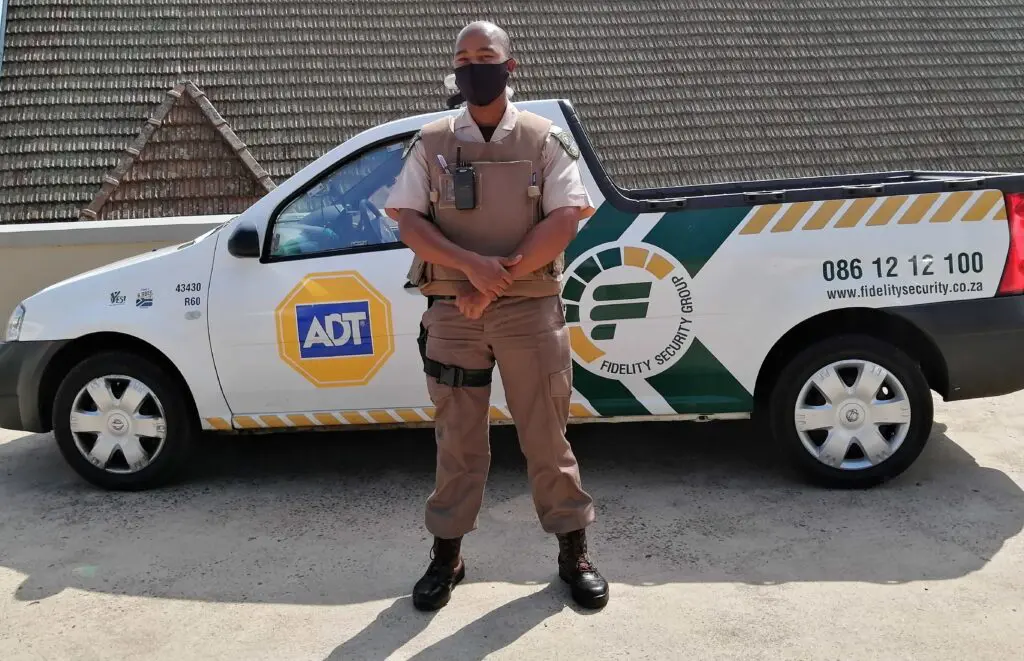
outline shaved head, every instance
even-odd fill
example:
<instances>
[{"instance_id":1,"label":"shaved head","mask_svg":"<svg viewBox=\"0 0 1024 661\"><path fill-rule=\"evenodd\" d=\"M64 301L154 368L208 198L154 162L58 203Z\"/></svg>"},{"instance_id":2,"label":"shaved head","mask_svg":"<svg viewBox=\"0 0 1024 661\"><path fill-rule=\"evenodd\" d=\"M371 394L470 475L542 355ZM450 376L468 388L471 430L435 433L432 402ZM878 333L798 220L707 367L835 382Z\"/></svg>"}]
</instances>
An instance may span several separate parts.
<instances>
[{"instance_id":1,"label":"shaved head","mask_svg":"<svg viewBox=\"0 0 1024 661\"><path fill-rule=\"evenodd\" d=\"M482 43L487 43L503 60L511 56L511 41L506 31L490 21L475 21L465 26L458 34L455 45L455 53L457 58L460 52L464 52Z\"/></svg>"},{"instance_id":2,"label":"shaved head","mask_svg":"<svg viewBox=\"0 0 1024 661\"><path fill-rule=\"evenodd\" d=\"M490 21L475 21L465 26L459 33L456 39L452 66L455 72L456 83L462 96L471 107L493 106L488 113L493 111L494 117L486 117L477 110L473 120L479 122L483 121L488 126L496 126L503 113L508 91L507 83L509 75L517 69L517 62L511 55L511 45L508 33Z\"/></svg>"}]
</instances>

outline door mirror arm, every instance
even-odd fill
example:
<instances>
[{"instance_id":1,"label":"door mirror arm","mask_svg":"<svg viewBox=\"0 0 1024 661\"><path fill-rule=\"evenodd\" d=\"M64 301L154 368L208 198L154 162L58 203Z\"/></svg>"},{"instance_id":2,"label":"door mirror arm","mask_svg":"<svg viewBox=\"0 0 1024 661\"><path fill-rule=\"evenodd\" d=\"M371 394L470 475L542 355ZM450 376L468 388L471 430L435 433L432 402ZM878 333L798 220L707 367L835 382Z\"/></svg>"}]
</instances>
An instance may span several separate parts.
<instances>
[{"instance_id":1,"label":"door mirror arm","mask_svg":"<svg viewBox=\"0 0 1024 661\"><path fill-rule=\"evenodd\" d=\"M258 230L251 221L238 224L232 232L228 240L228 252L235 257L240 258L260 258L261 249Z\"/></svg>"}]
</instances>

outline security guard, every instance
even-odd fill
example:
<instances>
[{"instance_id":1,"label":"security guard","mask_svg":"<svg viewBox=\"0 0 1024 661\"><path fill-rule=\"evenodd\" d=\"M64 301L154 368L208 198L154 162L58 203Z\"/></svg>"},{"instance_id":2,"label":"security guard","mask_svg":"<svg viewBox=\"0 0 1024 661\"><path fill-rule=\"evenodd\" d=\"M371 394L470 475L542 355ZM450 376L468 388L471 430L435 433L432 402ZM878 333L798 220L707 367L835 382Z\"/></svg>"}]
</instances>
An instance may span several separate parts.
<instances>
[{"instance_id":1,"label":"security guard","mask_svg":"<svg viewBox=\"0 0 1024 661\"><path fill-rule=\"evenodd\" d=\"M412 591L415 607L433 611L448 603L452 589L466 576L461 553L461 537L476 528L490 462L489 407L493 366L497 363L528 470L534 504L543 530L557 535L559 576L571 586L573 598L584 607L601 608L608 602L608 584L589 560L584 529L596 519L592 499L582 488L576 459L565 436L572 385L569 342L560 292L564 250L575 235L579 221L594 212L575 160L580 154L568 134L536 114L518 110L508 101L506 81L516 66L506 32L490 22L474 22L459 32L454 53L455 80L468 106L455 115L427 124L415 137L386 205L386 213L397 221L401 239L416 255L409 278L429 298L421 329L421 348L429 393L435 408L435 433L438 452L435 489L427 500L425 522L434 539L431 563Z\"/></svg>"}]
</instances>

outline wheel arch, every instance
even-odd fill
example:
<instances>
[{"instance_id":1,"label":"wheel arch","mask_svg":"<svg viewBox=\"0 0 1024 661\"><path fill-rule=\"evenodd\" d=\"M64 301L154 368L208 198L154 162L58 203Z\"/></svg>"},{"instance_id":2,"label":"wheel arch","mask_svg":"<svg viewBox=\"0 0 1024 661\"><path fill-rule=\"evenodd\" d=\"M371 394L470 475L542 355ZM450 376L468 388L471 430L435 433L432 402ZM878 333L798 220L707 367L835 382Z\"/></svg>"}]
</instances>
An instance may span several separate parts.
<instances>
[{"instance_id":1,"label":"wheel arch","mask_svg":"<svg viewBox=\"0 0 1024 661\"><path fill-rule=\"evenodd\" d=\"M891 343L903 351L920 365L930 388L944 397L948 395L949 381L946 361L935 342L922 330L910 321L891 313L872 308L843 308L819 314L798 324L782 336L771 349L762 364L755 383L755 407L759 410L764 410L777 376L788 360L810 344L838 334L858 333Z\"/></svg>"},{"instance_id":2,"label":"wheel arch","mask_svg":"<svg viewBox=\"0 0 1024 661\"><path fill-rule=\"evenodd\" d=\"M164 353L153 345L132 335L115 332L98 332L81 336L69 342L54 355L45 368L40 379L38 401L40 420L46 431L52 431L52 412L55 396L62 380L74 366L91 356L104 351L119 351L134 354L150 360L167 372L181 387L193 418L198 420L198 410L193 393L182 373Z\"/></svg>"}]
</instances>

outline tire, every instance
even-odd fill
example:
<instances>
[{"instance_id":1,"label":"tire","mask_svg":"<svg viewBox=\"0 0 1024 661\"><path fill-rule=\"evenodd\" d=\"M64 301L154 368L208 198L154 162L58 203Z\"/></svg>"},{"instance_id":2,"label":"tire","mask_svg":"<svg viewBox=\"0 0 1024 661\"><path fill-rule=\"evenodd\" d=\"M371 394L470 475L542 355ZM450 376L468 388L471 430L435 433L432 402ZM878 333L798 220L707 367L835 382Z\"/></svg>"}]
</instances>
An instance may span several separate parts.
<instances>
[{"instance_id":1,"label":"tire","mask_svg":"<svg viewBox=\"0 0 1024 661\"><path fill-rule=\"evenodd\" d=\"M144 490L167 484L177 477L189 458L195 439L199 432L188 394L177 381L149 359L129 352L109 351L87 358L71 369L57 390L54 403L52 423L57 444L64 458L79 475L93 485L110 490ZM100 399L109 398L102 409L87 388L91 383ZM129 378L139 385L128 392ZM87 452L95 458L96 463L86 458ZM96 386L94 382L103 384L106 389Z\"/></svg>"},{"instance_id":2,"label":"tire","mask_svg":"<svg viewBox=\"0 0 1024 661\"><path fill-rule=\"evenodd\" d=\"M865 488L875 486L903 473L920 455L929 437L933 421L933 405L930 389L921 367L904 352L891 344L866 335L841 335L822 340L795 355L782 370L773 388L768 405L769 422L775 442L798 472L814 483L831 488ZM868 398L864 396L878 381L879 385ZM838 388L832 377L837 377L844 388ZM826 389L834 394L832 398L823 395ZM876 365L886 372L880 378ZM851 384L861 384L859 392ZM798 419L797 406L802 409Z\"/></svg>"}]
</instances>

